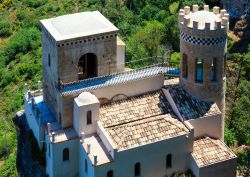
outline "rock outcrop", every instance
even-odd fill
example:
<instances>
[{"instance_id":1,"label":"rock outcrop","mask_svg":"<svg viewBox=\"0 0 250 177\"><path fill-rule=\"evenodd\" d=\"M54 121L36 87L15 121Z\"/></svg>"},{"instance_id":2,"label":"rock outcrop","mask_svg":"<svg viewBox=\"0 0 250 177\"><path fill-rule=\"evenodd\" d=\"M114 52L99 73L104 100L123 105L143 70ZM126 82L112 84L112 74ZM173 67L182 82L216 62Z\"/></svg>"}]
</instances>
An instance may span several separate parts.
<instances>
[{"instance_id":1,"label":"rock outcrop","mask_svg":"<svg viewBox=\"0 0 250 177\"><path fill-rule=\"evenodd\" d=\"M25 111L18 111L13 119L14 124L16 125L18 130L17 133L17 141L18 139L17 145L17 149L16 166L19 173L20 177L41 177L45 176L44 173L44 168L43 161L44 163L43 157L42 157L44 153L39 151L38 145L31 130L29 129L24 112Z\"/></svg>"}]
</instances>

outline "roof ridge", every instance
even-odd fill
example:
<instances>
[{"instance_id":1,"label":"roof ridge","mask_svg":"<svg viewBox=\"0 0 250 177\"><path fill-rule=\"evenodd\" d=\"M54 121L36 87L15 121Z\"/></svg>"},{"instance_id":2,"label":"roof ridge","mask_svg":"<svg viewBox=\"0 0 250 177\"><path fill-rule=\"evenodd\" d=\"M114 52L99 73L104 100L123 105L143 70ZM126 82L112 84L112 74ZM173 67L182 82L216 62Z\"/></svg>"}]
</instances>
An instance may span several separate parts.
<instances>
[{"instance_id":1,"label":"roof ridge","mask_svg":"<svg viewBox=\"0 0 250 177\"><path fill-rule=\"evenodd\" d=\"M186 127L183 123L183 122L180 121L176 119L171 118L171 120L169 117L165 117L164 119L169 122L173 125L183 130L184 131L188 131L188 129ZM178 124L176 122L182 123L180 124L184 126L182 127Z\"/></svg>"},{"instance_id":2,"label":"roof ridge","mask_svg":"<svg viewBox=\"0 0 250 177\"><path fill-rule=\"evenodd\" d=\"M101 107L104 107L110 105L116 104L118 103L122 103L128 101L134 101L132 100L143 98L150 95L151 96L155 94L163 92L160 90L162 89L158 89L158 90L149 91L144 93L138 94L139 95L128 96L128 98L126 98L119 100L114 101L106 103L101 105Z\"/></svg>"},{"instance_id":3,"label":"roof ridge","mask_svg":"<svg viewBox=\"0 0 250 177\"><path fill-rule=\"evenodd\" d=\"M140 119L134 120L129 122L118 124L112 126L106 127L104 128L110 129L108 128L113 128L118 126L122 127L126 127L129 126L130 128L130 125L137 125L142 123L151 122L157 120L163 119L166 118L162 116L167 115L171 115L168 113L164 114L163 112L163 114L159 114L147 117Z\"/></svg>"}]
</instances>

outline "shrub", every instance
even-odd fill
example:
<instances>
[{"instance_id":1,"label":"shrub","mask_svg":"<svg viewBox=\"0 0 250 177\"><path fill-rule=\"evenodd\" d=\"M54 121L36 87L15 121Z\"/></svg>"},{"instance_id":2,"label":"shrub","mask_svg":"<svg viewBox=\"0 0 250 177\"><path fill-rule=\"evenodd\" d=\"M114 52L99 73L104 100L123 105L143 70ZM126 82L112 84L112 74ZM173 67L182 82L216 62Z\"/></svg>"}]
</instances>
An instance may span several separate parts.
<instances>
[{"instance_id":1,"label":"shrub","mask_svg":"<svg viewBox=\"0 0 250 177\"><path fill-rule=\"evenodd\" d=\"M225 129L224 135L224 139L225 143L229 146L232 146L236 144L237 142L235 135L232 130L230 130L226 128Z\"/></svg>"},{"instance_id":2,"label":"shrub","mask_svg":"<svg viewBox=\"0 0 250 177\"><path fill-rule=\"evenodd\" d=\"M25 11L21 10L22 11L18 11L17 15L16 15L18 20L20 20L20 21L24 19L25 19Z\"/></svg>"},{"instance_id":3,"label":"shrub","mask_svg":"<svg viewBox=\"0 0 250 177\"><path fill-rule=\"evenodd\" d=\"M25 0L24 3L30 7L36 8L41 6L47 3L49 1L47 0Z\"/></svg>"},{"instance_id":4,"label":"shrub","mask_svg":"<svg viewBox=\"0 0 250 177\"><path fill-rule=\"evenodd\" d=\"M35 50L38 49L41 43L41 38L39 30L37 28L31 27L33 28L26 28L19 30L9 43L6 46L4 50L4 54L6 59L5 64L7 64L11 61L15 59L17 54L22 53L24 54L30 52L31 50Z\"/></svg>"},{"instance_id":5,"label":"shrub","mask_svg":"<svg viewBox=\"0 0 250 177\"><path fill-rule=\"evenodd\" d=\"M0 37L7 37L11 35L11 27L9 23L7 22L9 21L3 20L1 21L0 22Z\"/></svg>"}]
</instances>

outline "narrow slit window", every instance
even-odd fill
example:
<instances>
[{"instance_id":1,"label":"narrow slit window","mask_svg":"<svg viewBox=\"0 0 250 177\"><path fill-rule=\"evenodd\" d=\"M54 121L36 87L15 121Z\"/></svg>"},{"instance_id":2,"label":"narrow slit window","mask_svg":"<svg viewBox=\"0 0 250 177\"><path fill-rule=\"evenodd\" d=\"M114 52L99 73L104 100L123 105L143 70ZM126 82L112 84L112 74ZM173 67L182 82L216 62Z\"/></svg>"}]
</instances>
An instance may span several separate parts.
<instances>
[{"instance_id":1,"label":"narrow slit window","mask_svg":"<svg viewBox=\"0 0 250 177\"><path fill-rule=\"evenodd\" d=\"M63 151L63 161L65 161L69 160L69 149L67 148L66 147Z\"/></svg>"},{"instance_id":2,"label":"narrow slit window","mask_svg":"<svg viewBox=\"0 0 250 177\"><path fill-rule=\"evenodd\" d=\"M166 158L166 168L171 168L172 166L172 154L168 154Z\"/></svg>"},{"instance_id":3,"label":"narrow slit window","mask_svg":"<svg viewBox=\"0 0 250 177\"><path fill-rule=\"evenodd\" d=\"M217 75L217 70L216 72L217 68L217 59L215 58L213 58L211 66L211 81L216 81Z\"/></svg>"},{"instance_id":4,"label":"narrow slit window","mask_svg":"<svg viewBox=\"0 0 250 177\"><path fill-rule=\"evenodd\" d=\"M92 111L88 111L87 114L87 125L93 124L92 123Z\"/></svg>"},{"instance_id":5,"label":"narrow slit window","mask_svg":"<svg viewBox=\"0 0 250 177\"><path fill-rule=\"evenodd\" d=\"M51 58L49 53L48 55L48 65L50 68L51 64Z\"/></svg>"},{"instance_id":6,"label":"narrow slit window","mask_svg":"<svg viewBox=\"0 0 250 177\"><path fill-rule=\"evenodd\" d=\"M137 163L136 162L134 171L135 177L139 177L140 175L140 163Z\"/></svg>"},{"instance_id":7,"label":"narrow slit window","mask_svg":"<svg viewBox=\"0 0 250 177\"><path fill-rule=\"evenodd\" d=\"M226 72L227 62L227 57L228 56L224 55L224 69L223 73L224 71L224 76L226 76Z\"/></svg>"},{"instance_id":8,"label":"narrow slit window","mask_svg":"<svg viewBox=\"0 0 250 177\"><path fill-rule=\"evenodd\" d=\"M203 81L203 59L199 58L197 59L196 60L196 70L195 74L196 72L196 76L195 79L196 77L196 82L202 83Z\"/></svg>"},{"instance_id":9,"label":"narrow slit window","mask_svg":"<svg viewBox=\"0 0 250 177\"><path fill-rule=\"evenodd\" d=\"M188 76L188 70L187 55L185 54L183 54L182 61L182 74L183 78L186 78L187 80Z\"/></svg>"},{"instance_id":10,"label":"narrow slit window","mask_svg":"<svg viewBox=\"0 0 250 177\"><path fill-rule=\"evenodd\" d=\"M85 169L86 175L88 172L88 164L86 158L85 160Z\"/></svg>"},{"instance_id":11,"label":"narrow slit window","mask_svg":"<svg viewBox=\"0 0 250 177\"><path fill-rule=\"evenodd\" d=\"M107 173L107 177L113 177L113 170L109 170Z\"/></svg>"}]
</instances>

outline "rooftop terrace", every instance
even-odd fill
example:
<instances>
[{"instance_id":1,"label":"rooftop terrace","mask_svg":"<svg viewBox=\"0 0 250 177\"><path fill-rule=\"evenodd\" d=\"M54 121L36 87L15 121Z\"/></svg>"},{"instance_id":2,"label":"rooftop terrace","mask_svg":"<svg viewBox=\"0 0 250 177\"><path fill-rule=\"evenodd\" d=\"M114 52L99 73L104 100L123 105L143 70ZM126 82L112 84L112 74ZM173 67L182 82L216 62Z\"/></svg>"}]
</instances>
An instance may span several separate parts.
<instances>
[{"instance_id":1,"label":"rooftop terrace","mask_svg":"<svg viewBox=\"0 0 250 177\"><path fill-rule=\"evenodd\" d=\"M99 34L102 34L112 32L118 32L118 29L107 19L99 12L97 11L93 11L95 12L84 12L66 15L61 16L49 19L41 20L42 25L46 28L56 41L59 41L83 37Z\"/></svg>"}]
</instances>

